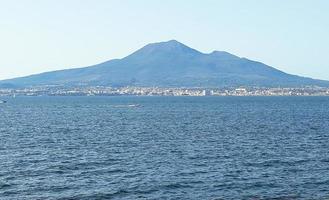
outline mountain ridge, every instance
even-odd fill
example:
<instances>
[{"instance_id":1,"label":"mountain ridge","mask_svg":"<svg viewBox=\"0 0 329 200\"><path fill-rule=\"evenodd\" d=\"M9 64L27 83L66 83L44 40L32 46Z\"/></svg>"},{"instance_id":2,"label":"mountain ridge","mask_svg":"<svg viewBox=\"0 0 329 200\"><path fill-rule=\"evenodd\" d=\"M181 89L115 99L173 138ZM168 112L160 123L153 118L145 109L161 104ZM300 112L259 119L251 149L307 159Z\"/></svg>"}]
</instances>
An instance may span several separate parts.
<instances>
[{"instance_id":1,"label":"mountain ridge","mask_svg":"<svg viewBox=\"0 0 329 200\"><path fill-rule=\"evenodd\" d=\"M18 87L24 87L50 85L75 86L75 85L104 86L137 86L178 87L229 87L246 86L269 87L290 87L313 86L329 86L329 81L318 80L289 74L257 61L253 61L246 58L242 58L224 51L214 51L210 53L203 53L175 40L171 40L166 42L152 43L147 45L127 56L121 59L114 59L98 64L86 67L54 71L22 77L0 81L0 85L10 85Z\"/></svg>"}]
</instances>

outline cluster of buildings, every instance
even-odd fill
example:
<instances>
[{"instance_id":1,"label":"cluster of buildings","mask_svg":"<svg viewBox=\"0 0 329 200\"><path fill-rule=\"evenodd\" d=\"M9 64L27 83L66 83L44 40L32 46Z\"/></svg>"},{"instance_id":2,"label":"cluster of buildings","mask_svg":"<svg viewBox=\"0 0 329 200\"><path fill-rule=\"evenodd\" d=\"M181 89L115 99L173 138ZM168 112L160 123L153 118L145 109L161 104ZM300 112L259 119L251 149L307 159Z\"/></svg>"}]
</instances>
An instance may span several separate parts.
<instances>
[{"instance_id":1,"label":"cluster of buildings","mask_svg":"<svg viewBox=\"0 0 329 200\"><path fill-rule=\"evenodd\" d=\"M212 95L217 96L329 96L329 88L310 87L298 88L245 88L239 87L241 88L229 89L224 89L212 90Z\"/></svg>"},{"instance_id":2,"label":"cluster of buildings","mask_svg":"<svg viewBox=\"0 0 329 200\"><path fill-rule=\"evenodd\" d=\"M329 88L314 87L294 88L258 88L256 87L252 88L248 87L228 88L172 88L150 87L120 87L118 88L97 86L99 87L69 87L47 86L43 86L41 87L37 87L18 89L0 89L0 96L115 96L124 95L147 96L329 96Z\"/></svg>"}]
</instances>

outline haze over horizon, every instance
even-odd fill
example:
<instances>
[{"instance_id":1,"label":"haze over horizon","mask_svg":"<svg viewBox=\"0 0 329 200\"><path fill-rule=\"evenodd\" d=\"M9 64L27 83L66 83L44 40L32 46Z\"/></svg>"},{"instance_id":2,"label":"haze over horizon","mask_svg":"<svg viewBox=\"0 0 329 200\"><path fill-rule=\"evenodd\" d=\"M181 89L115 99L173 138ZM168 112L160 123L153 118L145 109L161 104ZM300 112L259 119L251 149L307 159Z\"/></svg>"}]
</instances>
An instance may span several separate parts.
<instances>
[{"instance_id":1,"label":"haze over horizon","mask_svg":"<svg viewBox=\"0 0 329 200\"><path fill-rule=\"evenodd\" d=\"M89 0L82 2L76 0L68 1L39 0L13 1L0 0L1 5L0 12L0 52L2 59L0 59L0 80L49 71L87 66L128 55L146 44L174 39L203 52L208 53L214 50L226 51L239 56L262 62L288 73L320 79L329 80L329 67L325 56L329 50L329 15L326 11L329 7L329 2L323 0L311 1L299 1L295 0L282 3L272 0L261 2L255 0L245 1L217 1L213 0L181 2L171 0L165 2L157 0L151 2L146 0L138 1L112 1L98 0L97 2Z\"/></svg>"}]
</instances>

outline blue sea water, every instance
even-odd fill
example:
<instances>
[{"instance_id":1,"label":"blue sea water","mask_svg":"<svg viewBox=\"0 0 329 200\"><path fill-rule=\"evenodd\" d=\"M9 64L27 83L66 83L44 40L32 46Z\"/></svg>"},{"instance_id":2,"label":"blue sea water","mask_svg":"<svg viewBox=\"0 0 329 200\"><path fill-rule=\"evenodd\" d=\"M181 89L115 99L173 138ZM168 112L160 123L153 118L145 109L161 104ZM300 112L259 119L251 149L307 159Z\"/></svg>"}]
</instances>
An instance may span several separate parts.
<instances>
[{"instance_id":1,"label":"blue sea water","mask_svg":"<svg viewBox=\"0 0 329 200\"><path fill-rule=\"evenodd\" d=\"M329 199L329 97L323 97L23 97L8 99L8 103L0 105L0 200L15 199ZM139 106L128 106L132 104Z\"/></svg>"}]
</instances>

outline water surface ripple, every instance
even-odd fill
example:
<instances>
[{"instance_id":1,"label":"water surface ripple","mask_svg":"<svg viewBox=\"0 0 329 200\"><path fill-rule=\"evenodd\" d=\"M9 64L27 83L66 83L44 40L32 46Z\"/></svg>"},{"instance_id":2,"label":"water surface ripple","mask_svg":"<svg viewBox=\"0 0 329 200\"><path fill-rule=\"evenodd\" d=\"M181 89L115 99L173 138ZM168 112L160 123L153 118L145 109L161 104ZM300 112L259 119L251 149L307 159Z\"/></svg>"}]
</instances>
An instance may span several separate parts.
<instances>
[{"instance_id":1,"label":"water surface ripple","mask_svg":"<svg viewBox=\"0 0 329 200\"><path fill-rule=\"evenodd\" d=\"M8 104L0 104L0 199L167 199L329 199L329 98L325 97L143 97L36 97L20 98L8 99ZM128 104L140 104L133 108Z\"/></svg>"}]
</instances>

